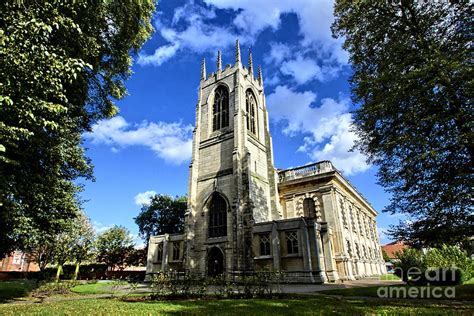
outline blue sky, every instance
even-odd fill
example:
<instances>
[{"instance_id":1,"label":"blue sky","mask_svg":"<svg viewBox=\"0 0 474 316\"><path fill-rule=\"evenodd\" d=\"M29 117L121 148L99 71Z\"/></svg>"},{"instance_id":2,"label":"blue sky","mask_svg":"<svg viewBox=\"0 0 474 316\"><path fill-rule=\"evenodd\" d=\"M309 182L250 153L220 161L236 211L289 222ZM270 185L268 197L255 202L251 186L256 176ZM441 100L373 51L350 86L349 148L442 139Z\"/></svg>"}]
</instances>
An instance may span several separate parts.
<instances>
[{"instance_id":1,"label":"blue sky","mask_svg":"<svg viewBox=\"0 0 474 316\"><path fill-rule=\"evenodd\" d=\"M187 192L188 167L191 153L191 140L200 75L201 59L206 58L208 73L215 71L215 61L218 48L222 51L223 65L233 64L235 40L240 39L243 63L247 62L248 48L252 50L254 67L262 65L274 150L275 167L287 168L327 159L332 161L380 213L378 217L378 225L382 243L389 241L383 234L390 224L398 222L399 217L381 213L391 197L376 183L375 168L366 164L364 155L349 150L357 136L351 131L351 113L354 107L351 103L348 80L351 70L346 52L341 49L341 40L333 39L329 28L333 20L332 1L294 0L269 1L261 0L238 0L170 1L164 0L159 2L153 22L156 30L135 59L132 76L126 83L130 95L117 103L120 109L118 117L95 124L92 133L84 135L85 145L95 167L96 182L86 182L82 196L86 201L84 208L99 233L114 224L126 226L136 236L138 231L133 219L140 212L140 203L146 202L148 196L154 192L180 196Z\"/></svg>"}]
</instances>

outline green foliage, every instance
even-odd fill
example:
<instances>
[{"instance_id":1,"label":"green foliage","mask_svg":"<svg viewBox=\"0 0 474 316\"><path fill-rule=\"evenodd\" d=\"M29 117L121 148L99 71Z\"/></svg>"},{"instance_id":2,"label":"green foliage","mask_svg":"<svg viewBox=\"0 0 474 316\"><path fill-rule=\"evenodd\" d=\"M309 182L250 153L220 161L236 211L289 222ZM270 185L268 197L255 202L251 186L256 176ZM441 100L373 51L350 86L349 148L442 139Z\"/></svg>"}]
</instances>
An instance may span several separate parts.
<instances>
[{"instance_id":1,"label":"green foliage","mask_svg":"<svg viewBox=\"0 0 474 316\"><path fill-rule=\"evenodd\" d=\"M428 1L423 3L409 0L397 1L361 1L337 0L335 7L335 21L333 25L333 35L345 38L344 47L349 53L353 71L351 82L353 103L361 106L356 110L354 121L359 140L356 147L366 154L371 162L379 167L378 175L379 183L392 193L391 203L384 210L391 213L404 213L411 219L391 228L390 233L394 239L404 240L418 248L438 246L444 243L459 244L468 236L474 235L474 216L472 209L471 191L474 184L472 174L472 159L474 147L472 95L474 79L472 64L472 14L473 4L467 1Z\"/></svg>"},{"instance_id":2,"label":"green foliage","mask_svg":"<svg viewBox=\"0 0 474 316\"><path fill-rule=\"evenodd\" d=\"M131 52L136 52L152 32L150 20L154 9L154 0L137 1L58 1L48 2L26 1L2 1L0 7L0 116L0 256L18 248L23 249L32 243L41 241L41 235L54 235L62 231L69 220L78 214L81 202L76 194L82 189L75 180L81 177L92 180L92 166L81 145L81 134L86 131L99 119L111 117L118 111L112 100L122 98L126 93L124 82L131 74Z\"/></svg>"},{"instance_id":3,"label":"green foliage","mask_svg":"<svg viewBox=\"0 0 474 316\"><path fill-rule=\"evenodd\" d=\"M447 268L456 267L463 271L463 281L466 281L474 277L474 263L459 247L444 245L440 248L434 248L429 250L426 254L426 266L433 268Z\"/></svg>"},{"instance_id":4,"label":"green foliage","mask_svg":"<svg viewBox=\"0 0 474 316\"><path fill-rule=\"evenodd\" d=\"M67 262L75 262L79 264L88 259L92 258L92 249L95 237L92 226L88 217L81 211L76 217L65 222L60 233L50 235L45 233L40 234L30 241L29 248L33 258L39 265L42 271L49 264L56 265L58 269L62 269L62 266Z\"/></svg>"},{"instance_id":5,"label":"green foliage","mask_svg":"<svg viewBox=\"0 0 474 316\"><path fill-rule=\"evenodd\" d=\"M388 255L385 250L382 250L382 255L385 262L390 262L391 260L391 259Z\"/></svg>"},{"instance_id":6,"label":"green foliage","mask_svg":"<svg viewBox=\"0 0 474 316\"><path fill-rule=\"evenodd\" d=\"M97 261L106 263L112 270L117 267L119 268L123 268L131 251L133 251L134 245L129 230L124 227L116 225L102 233L102 234L98 236L96 244L97 254Z\"/></svg>"},{"instance_id":7,"label":"green foliage","mask_svg":"<svg viewBox=\"0 0 474 316\"><path fill-rule=\"evenodd\" d=\"M4 303L9 300L16 298L27 296L33 289L37 287L37 283L33 281L27 280L16 280L12 281L0 281L0 303Z\"/></svg>"},{"instance_id":8,"label":"green foliage","mask_svg":"<svg viewBox=\"0 0 474 316\"><path fill-rule=\"evenodd\" d=\"M419 271L424 272L427 267L425 257L422 251L415 249L411 248L407 248L400 252L395 253L396 259L394 262L394 274L401 278L405 282L409 281L413 276L417 277L416 272L410 269L416 268L418 272Z\"/></svg>"},{"instance_id":9,"label":"green foliage","mask_svg":"<svg viewBox=\"0 0 474 316\"><path fill-rule=\"evenodd\" d=\"M414 279L416 284L460 284L468 280L474 276L474 263L459 247L444 245L440 248L434 248L430 249L424 253L416 249L410 248L406 249L402 252L396 254L396 260L393 261L396 275L400 277L406 282Z\"/></svg>"},{"instance_id":10,"label":"green foliage","mask_svg":"<svg viewBox=\"0 0 474 316\"><path fill-rule=\"evenodd\" d=\"M76 285L77 283L73 281L63 281L61 282L47 282L42 284L37 288L36 288L32 291L31 296L39 298L49 297L50 296L58 294L66 294L70 293L70 289Z\"/></svg>"},{"instance_id":11,"label":"green foliage","mask_svg":"<svg viewBox=\"0 0 474 316\"><path fill-rule=\"evenodd\" d=\"M170 272L172 273L158 273L152 276L151 286L154 291L151 297L152 299L175 298L197 298L203 296L209 288L220 298L246 298L269 297L281 294L281 288L282 274L277 272L257 272L247 275L241 275L233 277L224 274L210 278L205 278L200 275Z\"/></svg>"},{"instance_id":12,"label":"green foliage","mask_svg":"<svg viewBox=\"0 0 474 316\"><path fill-rule=\"evenodd\" d=\"M142 206L140 214L135 218L135 222L138 226L140 235L147 244L150 236L168 233L182 233L184 230L184 215L187 208L187 198L184 196L180 197L176 196L175 198L167 195L161 195L159 194L152 197L150 201L150 204Z\"/></svg>"}]
</instances>

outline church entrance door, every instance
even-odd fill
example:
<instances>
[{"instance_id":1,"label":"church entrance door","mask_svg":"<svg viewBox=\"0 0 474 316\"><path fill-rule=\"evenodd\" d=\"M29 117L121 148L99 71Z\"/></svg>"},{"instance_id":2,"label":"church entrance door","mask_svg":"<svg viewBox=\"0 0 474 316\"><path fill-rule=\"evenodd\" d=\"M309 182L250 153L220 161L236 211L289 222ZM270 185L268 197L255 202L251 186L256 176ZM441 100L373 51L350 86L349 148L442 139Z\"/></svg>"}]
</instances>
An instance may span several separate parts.
<instances>
[{"instance_id":1,"label":"church entrance door","mask_svg":"<svg viewBox=\"0 0 474 316\"><path fill-rule=\"evenodd\" d=\"M208 276L214 277L215 276L222 274L224 271L224 257L222 252L219 248L215 247L214 247L209 251L208 256Z\"/></svg>"}]
</instances>

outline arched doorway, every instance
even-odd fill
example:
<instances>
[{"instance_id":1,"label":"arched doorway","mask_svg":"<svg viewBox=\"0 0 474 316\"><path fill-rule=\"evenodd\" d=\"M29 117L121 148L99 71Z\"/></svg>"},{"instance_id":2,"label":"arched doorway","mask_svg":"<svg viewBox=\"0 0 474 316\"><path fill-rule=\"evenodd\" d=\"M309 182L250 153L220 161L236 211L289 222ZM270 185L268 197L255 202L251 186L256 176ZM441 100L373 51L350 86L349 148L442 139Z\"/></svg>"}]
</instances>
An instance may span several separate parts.
<instances>
[{"instance_id":1,"label":"arched doorway","mask_svg":"<svg viewBox=\"0 0 474 316\"><path fill-rule=\"evenodd\" d=\"M215 276L222 274L224 271L224 257L222 252L219 248L215 247L214 247L209 251L208 256L208 276L214 277Z\"/></svg>"}]
</instances>

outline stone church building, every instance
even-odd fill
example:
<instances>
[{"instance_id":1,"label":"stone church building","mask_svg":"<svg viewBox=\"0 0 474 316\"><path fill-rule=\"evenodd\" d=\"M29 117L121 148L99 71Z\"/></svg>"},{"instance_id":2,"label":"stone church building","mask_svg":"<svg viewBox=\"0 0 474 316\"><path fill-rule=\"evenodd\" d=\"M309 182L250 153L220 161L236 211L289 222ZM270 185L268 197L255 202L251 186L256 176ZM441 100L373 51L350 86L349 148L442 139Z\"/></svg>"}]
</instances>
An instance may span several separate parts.
<instances>
[{"instance_id":1,"label":"stone church building","mask_svg":"<svg viewBox=\"0 0 474 316\"><path fill-rule=\"evenodd\" d=\"M185 234L152 236L149 241L147 264L147 275L162 271L185 271L211 276L224 273L232 275L255 271L281 271L289 282L325 283L342 279L353 279L386 273L385 264L382 258L375 220L377 213L371 205L328 160L286 170L276 169L273 164L273 151L261 69L255 78L251 53L247 68L241 64L239 41L236 42L235 63L222 69L221 55L218 51L217 70L208 76L203 60L193 136L192 160L189 169L188 209L185 218Z\"/></svg>"}]
</instances>

